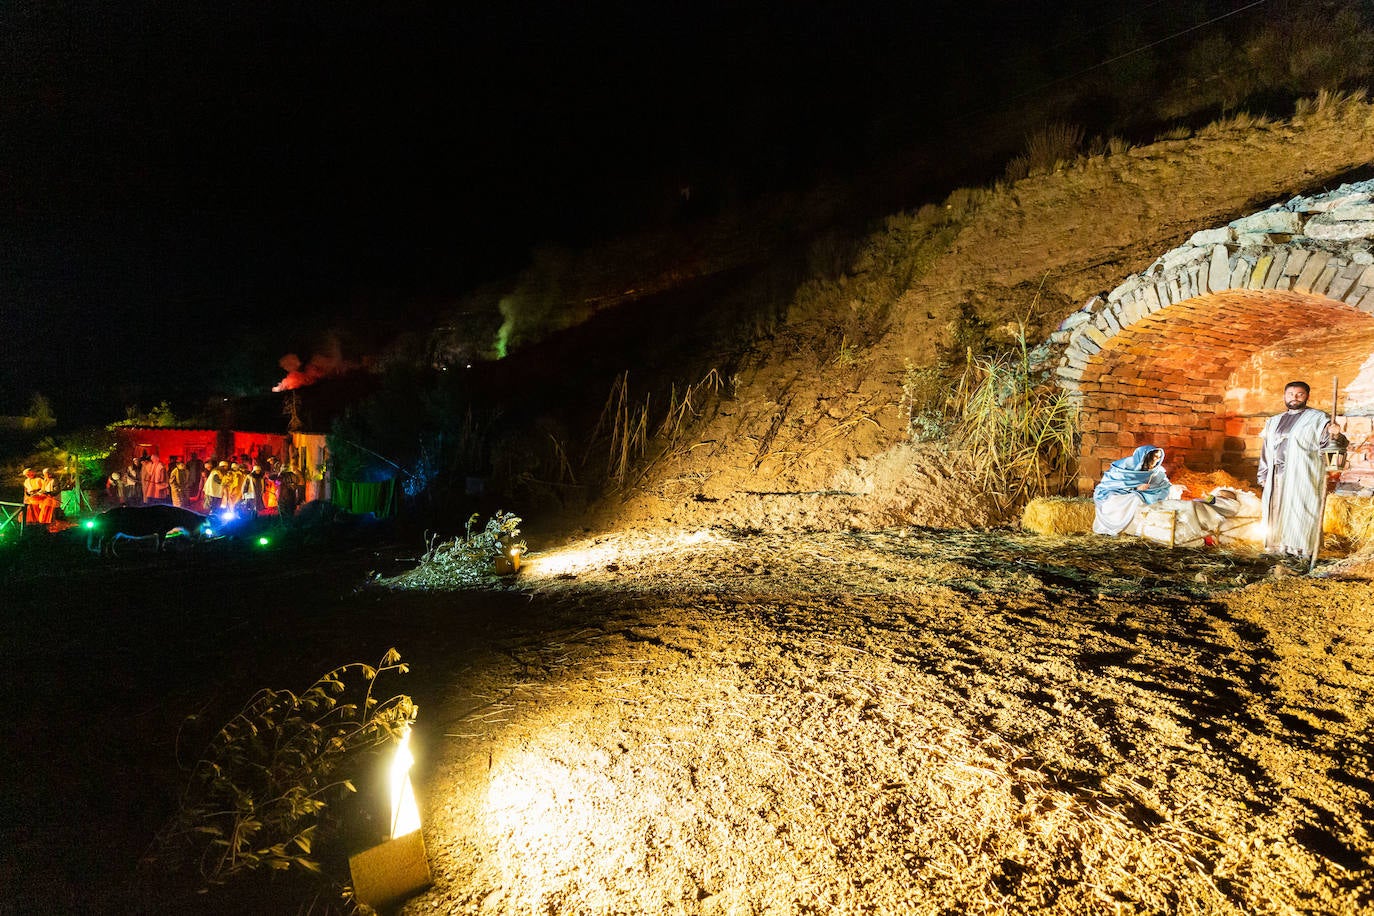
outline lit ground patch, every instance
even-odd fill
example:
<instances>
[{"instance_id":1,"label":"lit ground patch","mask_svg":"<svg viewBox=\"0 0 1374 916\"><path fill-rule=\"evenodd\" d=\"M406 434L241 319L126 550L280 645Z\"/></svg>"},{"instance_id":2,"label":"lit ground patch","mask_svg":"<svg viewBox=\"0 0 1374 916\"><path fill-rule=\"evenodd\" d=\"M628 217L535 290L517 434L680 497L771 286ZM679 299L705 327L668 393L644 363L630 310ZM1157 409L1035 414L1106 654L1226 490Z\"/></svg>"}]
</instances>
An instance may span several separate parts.
<instances>
[{"instance_id":1,"label":"lit ground patch","mask_svg":"<svg viewBox=\"0 0 1374 916\"><path fill-rule=\"evenodd\" d=\"M420 781L437 887L407 908L471 913L1136 912L1362 912L1371 894L1369 707L1374 671L1365 582L1269 579L1263 558L1158 549L1090 538L1053 542L1006 533L907 532L771 536L710 532L692 535L624 535L533 559L521 584L547 611L538 630L495 637L457 676L451 701L424 714L432 756Z\"/></svg>"}]
</instances>

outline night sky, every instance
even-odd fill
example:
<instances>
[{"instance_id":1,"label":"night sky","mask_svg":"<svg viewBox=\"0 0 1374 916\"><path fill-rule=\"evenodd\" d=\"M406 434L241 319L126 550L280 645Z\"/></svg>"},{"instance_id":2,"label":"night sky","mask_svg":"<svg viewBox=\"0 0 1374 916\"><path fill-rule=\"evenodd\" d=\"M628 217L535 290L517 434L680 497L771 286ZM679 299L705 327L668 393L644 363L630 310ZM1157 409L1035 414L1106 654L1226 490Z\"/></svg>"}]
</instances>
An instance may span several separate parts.
<instances>
[{"instance_id":1,"label":"night sky","mask_svg":"<svg viewBox=\"0 0 1374 916\"><path fill-rule=\"evenodd\" d=\"M585 244L659 221L681 187L733 201L846 177L902 153L936 126L1019 102L1028 52L1070 71L1104 53L1104 30L1120 27L1118 2L750 3L572 3L138 2L72 4L63 0L21 0L0 6L0 212L5 222L0 260L0 413L20 413L36 390L51 397L57 414L121 415L121 404L204 394L236 359L271 385L280 353L310 348L310 334L350 322L378 339L424 318L477 282L518 271L534 243ZM1224 5L1199 1L1136 4L1156 17L1156 30L1203 19Z\"/></svg>"}]
</instances>

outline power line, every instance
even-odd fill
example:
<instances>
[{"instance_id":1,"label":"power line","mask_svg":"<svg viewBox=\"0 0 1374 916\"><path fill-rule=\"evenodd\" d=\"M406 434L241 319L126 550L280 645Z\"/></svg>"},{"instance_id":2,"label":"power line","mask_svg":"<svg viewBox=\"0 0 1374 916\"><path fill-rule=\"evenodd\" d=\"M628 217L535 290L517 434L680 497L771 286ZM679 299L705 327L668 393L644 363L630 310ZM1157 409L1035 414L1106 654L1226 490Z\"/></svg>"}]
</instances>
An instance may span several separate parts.
<instances>
[{"instance_id":1,"label":"power line","mask_svg":"<svg viewBox=\"0 0 1374 916\"><path fill-rule=\"evenodd\" d=\"M1073 73L1058 77L1040 85L1000 100L1003 103L1016 100L1040 92L1049 87L1068 80L1075 79L1085 74L1099 69L1155 47L1207 26L1247 11L1263 4L1267 0L1254 0L1247 5L1222 14L1144 45L1132 49Z\"/></svg>"},{"instance_id":2,"label":"power line","mask_svg":"<svg viewBox=\"0 0 1374 916\"><path fill-rule=\"evenodd\" d=\"M1043 48L1046 51L1051 51L1069 44L1074 41L1127 20L1141 17L1145 12L1172 0L1155 0L1153 2L1138 6L1112 19L1103 21L1099 20L1095 25L1079 31L1075 34L1061 39ZM1118 3L1114 1L1108 5L1119 9Z\"/></svg>"}]
</instances>

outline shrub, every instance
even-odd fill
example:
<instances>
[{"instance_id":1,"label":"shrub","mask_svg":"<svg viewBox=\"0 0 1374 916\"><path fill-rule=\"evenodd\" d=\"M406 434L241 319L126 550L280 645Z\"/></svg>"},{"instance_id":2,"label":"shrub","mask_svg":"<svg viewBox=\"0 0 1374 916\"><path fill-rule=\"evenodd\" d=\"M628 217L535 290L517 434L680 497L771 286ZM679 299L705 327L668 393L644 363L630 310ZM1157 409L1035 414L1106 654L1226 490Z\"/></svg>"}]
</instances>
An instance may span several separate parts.
<instances>
[{"instance_id":1,"label":"shrub","mask_svg":"<svg viewBox=\"0 0 1374 916\"><path fill-rule=\"evenodd\" d=\"M213 738L189 772L177 813L159 833L144 863L177 873L193 863L204 889L259 870L320 873L320 864L313 856L317 832L330 801L355 790L350 776L361 756L400 735L402 727L412 721L417 710L409 697L397 694L381 702L371 694L380 674L407 671L396 649L389 649L376 667L360 663L345 664L326 673L301 693L264 687Z\"/></svg>"},{"instance_id":2,"label":"shrub","mask_svg":"<svg viewBox=\"0 0 1374 916\"><path fill-rule=\"evenodd\" d=\"M480 515L474 513L465 525L465 536L442 542L433 537L416 568L390 579L382 580L381 584L393 588L439 589L492 583L497 576L496 561L512 549L519 555L527 548L520 531L521 518L498 510L482 529L473 531Z\"/></svg>"}]
</instances>

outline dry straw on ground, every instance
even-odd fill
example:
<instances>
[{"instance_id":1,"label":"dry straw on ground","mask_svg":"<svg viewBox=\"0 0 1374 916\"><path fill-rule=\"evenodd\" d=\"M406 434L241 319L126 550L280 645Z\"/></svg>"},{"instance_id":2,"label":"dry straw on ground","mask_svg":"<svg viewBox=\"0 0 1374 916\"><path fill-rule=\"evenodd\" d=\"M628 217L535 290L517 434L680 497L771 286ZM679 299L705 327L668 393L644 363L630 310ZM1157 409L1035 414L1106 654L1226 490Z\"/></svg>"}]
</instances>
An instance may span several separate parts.
<instances>
[{"instance_id":1,"label":"dry straw on ground","mask_svg":"<svg viewBox=\"0 0 1374 916\"><path fill-rule=\"evenodd\" d=\"M1331 496L1328 500L1324 524L1324 532L1344 540L1353 554L1374 550L1374 497Z\"/></svg>"}]
</instances>

